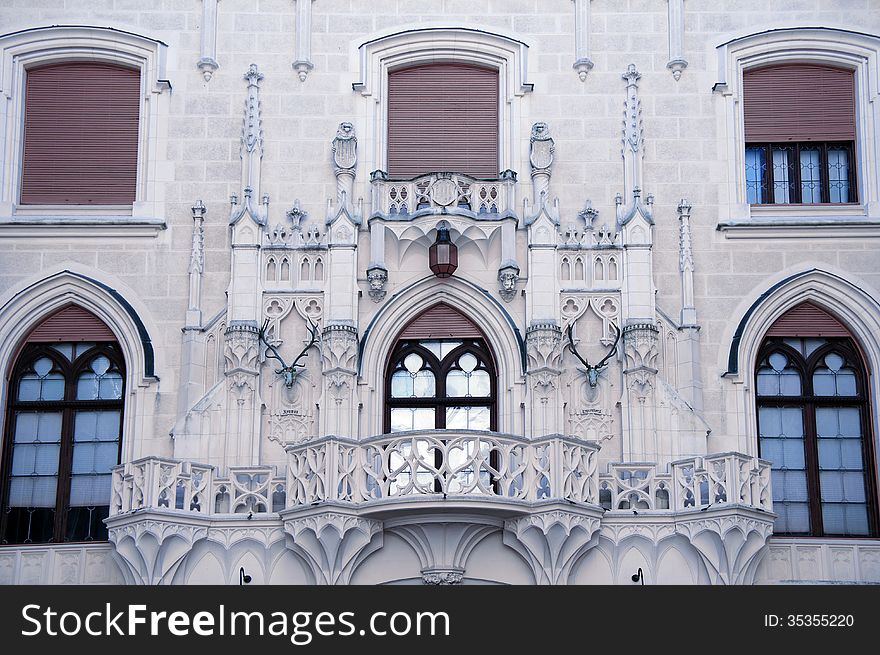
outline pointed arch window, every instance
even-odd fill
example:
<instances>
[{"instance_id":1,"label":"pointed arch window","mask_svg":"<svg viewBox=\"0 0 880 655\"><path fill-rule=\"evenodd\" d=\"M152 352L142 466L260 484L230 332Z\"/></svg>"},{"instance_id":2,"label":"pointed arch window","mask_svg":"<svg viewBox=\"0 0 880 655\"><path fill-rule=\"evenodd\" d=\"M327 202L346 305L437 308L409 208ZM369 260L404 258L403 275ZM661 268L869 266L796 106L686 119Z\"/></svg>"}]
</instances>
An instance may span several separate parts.
<instances>
[{"instance_id":1,"label":"pointed arch window","mask_svg":"<svg viewBox=\"0 0 880 655\"><path fill-rule=\"evenodd\" d=\"M6 415L0 475L0 544L18 544L107 540L107 530L103 521L109 514L111 487L111 468L119 462L120 455L125 373L124 359L114 335L104 323L83 308L69 306L47 318L32 331L20 351L8 379L9 396Z\"/></svg>"},{"instance_id":2,"label":"pointed arch window","mask_svg":"<svg viewBox=\"0 0 880 655\"><path fill-rule=\"evenodd\" d=\"M866 369L857 345L845 327L831 315L812 303L802 303L777 320L768 331L760 351L756 371L759 447L760 456L771 462L774 510L778 515L774 529L775 534L821 536L876 536L878 532L874 453L870 428Z\"/></svg>"},{"instance_id":3,"label":"pointed arch window","mask_svg":"<svg viewBox=\"0 0 880 655\"><path fill-rule=\"evenodd\" d=\"M438 303L407 325L401 333L391 355L386 376L385 432L444 429L489 431L496 429L496 393L497 379L493 356L480 330L466 317L448 305Z\"/></svg>"}]
</instances>

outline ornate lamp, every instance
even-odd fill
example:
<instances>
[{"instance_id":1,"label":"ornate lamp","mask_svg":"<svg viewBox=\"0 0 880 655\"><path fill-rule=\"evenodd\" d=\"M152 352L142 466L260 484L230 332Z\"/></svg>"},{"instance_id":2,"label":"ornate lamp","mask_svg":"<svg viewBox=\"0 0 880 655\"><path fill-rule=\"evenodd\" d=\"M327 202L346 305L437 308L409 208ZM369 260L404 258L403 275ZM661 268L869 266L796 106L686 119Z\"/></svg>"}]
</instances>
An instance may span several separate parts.
<instances>
[{"instance_id":1,"label":"ornate lamp","mask_svg":"<svg viewBox=\"0 0 880 655\"><path fill-rule=\"evenodd\" d=\"M437 225L437 236L435 241L429 249L429 265L431 270L437 277L444 278L452 276L458 266L458 256L457 247L452 243L449 233L449 226L444 220Z\"/></svg>"}]
</instances>

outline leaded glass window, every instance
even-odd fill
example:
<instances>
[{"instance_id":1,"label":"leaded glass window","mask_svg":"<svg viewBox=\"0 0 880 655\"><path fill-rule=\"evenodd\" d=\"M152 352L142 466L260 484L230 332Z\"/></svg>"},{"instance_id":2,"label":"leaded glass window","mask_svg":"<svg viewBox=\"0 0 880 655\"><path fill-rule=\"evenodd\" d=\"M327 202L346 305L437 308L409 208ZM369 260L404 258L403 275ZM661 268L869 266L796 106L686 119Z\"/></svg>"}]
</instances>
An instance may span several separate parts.
<instances>
[{"instance_id":1,"label":"leaded glass window","mask_svg":"<svg viewBox=\"0 0 880 655\"><path fill-rule=\"evenodd\" d=\"M58 343L27 343L19 356L13 374L6 423L9 436L3 447L0 528L1 543L16 544L105 540L108 533L103 521L109 514L111 487L111 468L119 462L125 369L117 343L62 342Z\"/></svg>"},{"instance_id":2,"label":"leaded glass window","mask_svg":"<svg viewBox=\"0 0 880 655\"><path fill-rule=\"evenodd\" d=\"M864 366L852 340L847 338L768 338L763 345L756 373L760 457L771 461L774 512L778 515L774 529L777 534L824 536L870 536L878 534L873 469L873 450L866 413L868 408Z\"/></svg>"}]
</instances>

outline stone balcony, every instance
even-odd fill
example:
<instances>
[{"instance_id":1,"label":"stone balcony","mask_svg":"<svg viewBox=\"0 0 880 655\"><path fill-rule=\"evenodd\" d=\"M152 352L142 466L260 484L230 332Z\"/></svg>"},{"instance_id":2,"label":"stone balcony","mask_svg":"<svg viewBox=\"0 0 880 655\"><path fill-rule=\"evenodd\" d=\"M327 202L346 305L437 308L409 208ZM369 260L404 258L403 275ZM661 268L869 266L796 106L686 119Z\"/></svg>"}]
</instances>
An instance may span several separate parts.
<instances>
[{"instance_id":1,"label":"stone balcony","mask_svg":"<svg viewBox=\"0 0 880 655\"><path fill-rule=\"evenodd\" d=\"M437 172L410 179L390 179L384 171L374 171L371 176L373 217L389 220L412 220L426 215L439 214L448 214L486 220L495 220L515 216L514 193L516 174L512 171L503 171L497 179L478 179L463 174L447 172Z\"/></svg>"},{"instance_id":2,"label":"stone balcony","mask_svg":"<svg viewBox=\"0 0 880 655\"><path fill-rule=\"evenodd\" d=\"M492 432L431 430L379 435L365 440L329 436L287 445L288 462L284 473L272 467L233 467L220 477L214 467L157 457L144 458L115 467L108 529L116 554L127 564L126 577L152 584L167 583L196 541L214 541L226 550L245 540L289 545L304 559L319 584L347 584L355 564L381 545L383 530L408 525L459 524L473 530L502 530L504 543L521 554L529 563L539 584L557 584L566 581L579 554L599 543L596 535L613 541L651 533L656 541L683 536L704 560L713 581L732 585L750 580L755 568L751 564L771 533L773 520L768 463L736 452L683 459L662 470L654 463L611 464L605 473L599 471L597 443L555 435L534 439Z\"/></svg>"}]
</instances>

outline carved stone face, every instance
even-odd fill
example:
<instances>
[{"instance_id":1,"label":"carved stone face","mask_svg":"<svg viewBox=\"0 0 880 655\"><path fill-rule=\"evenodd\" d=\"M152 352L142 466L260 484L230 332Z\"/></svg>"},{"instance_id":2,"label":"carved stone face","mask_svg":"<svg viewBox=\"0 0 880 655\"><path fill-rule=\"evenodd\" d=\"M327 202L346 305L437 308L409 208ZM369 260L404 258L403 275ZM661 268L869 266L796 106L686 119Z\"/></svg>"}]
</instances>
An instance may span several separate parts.
<instances>
[{"instance_id":1,"label":"carved stone face","mask_svg":"<svg viewBox=\"0 0 880 655\"><path fill-rule=\"evenodd\" d=\"M350 122L341 122L338 128L337 134L337 138L344 138L342 139L352 138L354 135L354 125Z\"/></svg>"},{"instance_id":2,"label":"carved stone face","mask_svg":"<svg viewBox=\"0 0 880 655\"><path fill-rule=\"evenodd\" d=\"M500 275L500 279L503 291L510 292L515 291L517 279L517 274L511 271L512 272L505 272Z\"/></svg>"},{"instance_id":3,"label":"carved stone face","mask_svg":"<svg viewBox=\"0 0 880 655\"><path fill-rule=\"evenodd\" d=\"M544 122L536 122L532 127L532 139L546 139L549 135L549 126Z\"/></svg>"},{"instance_id":4,"label":"carved stone face","mask_svg":"<svg viewBox=\"0 0 880 655\"><path fill-rule=\"evenodd\" d=\"M369 272L368 275L369 284L371 289L378 291L383 289L387 279L387 274L381 270L377 269Z\"/></svg>"}]
</instances>

